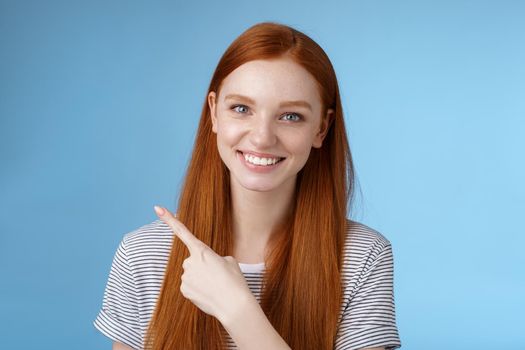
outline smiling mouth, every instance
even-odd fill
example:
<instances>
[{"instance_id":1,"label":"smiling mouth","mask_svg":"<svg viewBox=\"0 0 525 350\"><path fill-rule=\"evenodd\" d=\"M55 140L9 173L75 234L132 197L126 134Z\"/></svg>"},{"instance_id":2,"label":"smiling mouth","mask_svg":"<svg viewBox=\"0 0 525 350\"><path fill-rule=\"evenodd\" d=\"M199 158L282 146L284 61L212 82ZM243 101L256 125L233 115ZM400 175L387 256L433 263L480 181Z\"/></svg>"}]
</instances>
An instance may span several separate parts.
<instances>
[{"instance_id":1,"label":"smiling mouth","mask_svg":"<svg viewBox=\"0 0 525 350\"><path fill-rule=\"evenodd\" d=\"M277 164L281 162L287 158L281 157L261 157L255 156L251 154L246 153L246 154L241 151L237 151L245 160L248 163L255 166L272 166Z\"/></svg>"}]
</instances>

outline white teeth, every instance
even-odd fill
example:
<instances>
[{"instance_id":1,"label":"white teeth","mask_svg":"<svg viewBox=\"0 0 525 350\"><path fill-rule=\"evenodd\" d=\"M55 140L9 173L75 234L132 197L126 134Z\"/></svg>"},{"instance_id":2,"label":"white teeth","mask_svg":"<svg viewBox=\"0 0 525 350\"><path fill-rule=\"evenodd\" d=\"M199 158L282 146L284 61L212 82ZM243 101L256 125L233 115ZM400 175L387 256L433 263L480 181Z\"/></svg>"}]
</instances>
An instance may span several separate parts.
<instances>
[{"instance_id":1,"label":"white teeth","mask_svg":"<svg viewBox=\"0 0 525 350\"><path fill-rule=\"evenodd\" d=\"M264 166L268 165L272 165L278 162L280 158L261 158L250 155L244 154L244 157L247 162L257 165L261 165Z\"/></svg>"}]
</instances>

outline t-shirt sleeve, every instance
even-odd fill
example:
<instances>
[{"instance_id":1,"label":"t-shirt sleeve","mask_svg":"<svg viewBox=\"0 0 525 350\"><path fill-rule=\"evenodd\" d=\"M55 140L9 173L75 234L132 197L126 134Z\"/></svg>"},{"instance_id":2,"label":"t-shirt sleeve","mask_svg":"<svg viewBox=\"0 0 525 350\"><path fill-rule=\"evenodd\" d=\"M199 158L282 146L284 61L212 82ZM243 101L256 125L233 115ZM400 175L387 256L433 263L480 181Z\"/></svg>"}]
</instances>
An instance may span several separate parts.
<instances>
[{"instance_id":1,"label":"t-shirt sleeve","mask_svg":"<svg viewBox=\"0 0 525 350\"><path fill-rule=\"evenodd\" d=\"M334 350L354 350L371 347L384 347L388 350L399 348L401 344L396 323L393 284L393 274L394 270L392 248L389 243L375 245L357 282L354 290L343 312Z\"/></svg>"},{"instance_id":2,"label":"t-shirt sleeve","mask_svg":"<svg viewBox=\"0 0 525 350\"><path fill-rule=\"evenodd\" d=\"M126 251L125 237L120 243L114 256L111 268L105 289L101 308L93 324L100 332L114 341L120 342L136 349L142 349L142 337L139 322L139 316L135 282Z\"/></svg>"}]
</instances>

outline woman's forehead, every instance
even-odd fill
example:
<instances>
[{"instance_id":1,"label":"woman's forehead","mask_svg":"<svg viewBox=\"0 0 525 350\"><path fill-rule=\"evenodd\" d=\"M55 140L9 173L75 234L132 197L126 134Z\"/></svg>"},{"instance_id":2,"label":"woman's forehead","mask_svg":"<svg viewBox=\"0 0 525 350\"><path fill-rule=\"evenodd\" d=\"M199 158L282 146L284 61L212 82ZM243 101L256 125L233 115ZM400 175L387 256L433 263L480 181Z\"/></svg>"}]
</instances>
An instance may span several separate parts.
<instances>
[{"instance_id":1,"label":"woman's forehead","mask_svg":"<svg viewBox=\"0 0 525 350\"><path fill-rule=\"evenodd\" d=\"M258 60L250 61L238 67L227 76L222 82L220 92L220 99L223 100L228 96L235 95L240 95L249 97L254 100L263 102L267 99L272 100L290 101L305 100L311 104L320 102L317 83L314 77L305 69L300 65L292 60L287 58L281 58L270 60Z\"/></svg>"}]
</instances>

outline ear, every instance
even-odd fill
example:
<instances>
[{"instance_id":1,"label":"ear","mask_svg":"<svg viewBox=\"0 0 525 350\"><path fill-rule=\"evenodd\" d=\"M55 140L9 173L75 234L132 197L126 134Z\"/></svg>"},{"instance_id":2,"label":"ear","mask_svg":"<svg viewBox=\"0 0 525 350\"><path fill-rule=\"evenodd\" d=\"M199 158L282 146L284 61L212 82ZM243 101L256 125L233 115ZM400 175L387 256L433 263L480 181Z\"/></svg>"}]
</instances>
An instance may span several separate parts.
<instances>
[{"instance_id":1,"label":"ear","mask_svg":"<svg viewBox=\"0 0 525 350\"><path fill-rule=\"evenodd\" d=\"M212 131L217 134L217 127L216 106L216 92L214 91L210 91L207 97L208 104L210 111L210 115L212 123Z\"/></svg>"},{"instance_id":2,"label":"ear","mask_svg":"<svg viewBox=\"0 0 525 350\"><path fill-rule=\"evenodd\" d=\"M321 124L319 130L315 136L312 146L316 148L321 148L322 144L323 141L332 123L335 116L334 110L332 109L328 109L321 121Z\"/></svg>"}]
</instances>

